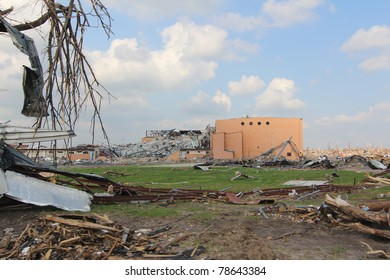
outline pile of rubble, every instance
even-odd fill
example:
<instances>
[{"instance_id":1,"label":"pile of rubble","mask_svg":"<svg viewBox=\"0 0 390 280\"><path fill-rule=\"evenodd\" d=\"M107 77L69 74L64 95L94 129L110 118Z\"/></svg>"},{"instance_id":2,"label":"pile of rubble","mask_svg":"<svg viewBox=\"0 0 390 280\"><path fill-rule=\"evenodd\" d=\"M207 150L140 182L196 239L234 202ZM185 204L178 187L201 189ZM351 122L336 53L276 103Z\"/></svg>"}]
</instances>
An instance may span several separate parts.
<instances>
[{"instance_id":1,"label":"pile of rubble","mask_svg":"<svg viewBox=\"0 0 390 280\"><path fill-rule=\"evenodd\" d=\"M324 203L319 206L288 206L284 203L278 203L271 206L260 206L258 214L266 218L280 219L288 217L293 220L299 222L313 223L324 222L342 226L351 229L357 230L367 234L383 238L390 239L390 225L389 214L390 200L373 201L361 203L357 206L351 204L339 196L335 198L326 193Z\"/></svg>"},{"instance_id":2,"label":"pile of rubble","mask_svg":"<svg viewBox=\"0 0 390 280\"><path fill-rule=\"evenodd\" d=\"M365 148L346 148L324 149L306 149L304 152L305 158L310 159L318 159L324 157L324 156L330 160L336 163L353 165L358 166L367 165L367 160L373 159L379 161L385 161L387 164L390 163L390 148L379 148L367 147Z\"/></svg>"},{"instance_id":3,"label":"pile of rubble","mask_svg":"<svg viewBox=\"0 0 390 280\"><path fill-rule=\"evenodd\" d=\"M169 234L165 233L170 229L169 225L154 229L131 230L118 224L107 217L96 214L66 214L64 215L46 215L29 224L20 235L15 236L12 229L7 229L5 234L0 241L0 259L37 260L84 260L125 259L167 259L189 259L204 251L199 245L181 252L174 251L172 246L192 236L197 237L207 230L199 233L173 233Z\"/></svg>"},{"instance_id":4,"label":"pile of rubble","mask_svg":"<svg viewBox=\"0 0 390 280\"><path fill-rule=\"evenodd\" d=\"M185 130L187 131L173 129L169 130L151 130L147 131L146 136L142 142L142 143L123 145L117 145L112 147L113 152L120 157L127 158L137 158L152 157L158 159L165 158L182 149L209 149L210 145L210 132L214 129L209 126L204 130Z\"/></svg>"}]
</instances>

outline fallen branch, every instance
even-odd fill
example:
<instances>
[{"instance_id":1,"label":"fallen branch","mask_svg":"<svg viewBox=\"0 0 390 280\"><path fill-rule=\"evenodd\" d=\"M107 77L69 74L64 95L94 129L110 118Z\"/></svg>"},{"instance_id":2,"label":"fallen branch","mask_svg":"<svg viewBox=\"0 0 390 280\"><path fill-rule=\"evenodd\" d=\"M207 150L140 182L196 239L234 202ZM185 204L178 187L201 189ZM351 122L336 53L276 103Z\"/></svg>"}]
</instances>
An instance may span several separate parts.
<instances>
[{"instance_id":1,"label":"fallen branch","mask_svg":"<svg viewBox=\"0 0 390 280\"><path fill-rule=\"evenodd\" d=\"M390 259L390 254L387 254L385 251L381 250L373 250L367 243L363 242L360 242L364 245L367 246L369 250L366 254L370 255L374 255L378 254L382 257L389 259Z\"/></svg>"},{"instance_id":2,"label":"fallen branch","mask_svg":"<svg viewBox=\"0 0 390 280\"><path fill-rule=\"evenodd\" d=\"M283 238L295 235L302 235L313 229L314 228L309 228L301 232L295 232L297 231L291 232L289 232L282 235L278 237L274 238L271 237L270 239L272 240L285 239Z\"/></svg>"},{"instance_id":3,"label":"fallen branch","mask_svg":"<svg viewBox=\"0 0 390 280\"><path fill-rule=\"evenodd\" d=\"M104 172L103 175L106 176L123 176L121 177L128 176L132 176L136 174L126 174L125 171L126 170L124 170L120 172L111 170L108 170Z\"/></svg>"},{"instance_id":4,"label":"fallen branch","mask_svg":"<svg viewBox=\"0 0 390 280\"><path fill-rule=\"evenodd\" d=\"M247 178L250 179L254 179L255 177L244 174L239 171L235 172L236 175L235 176L231 178L231 181L235 180L241 177Z\"/></svg>"},{"instance_id":5,"label":"fallen branch","mask_svg":"<svg viewBox=\"0 0 390 280\"><path fill-rule=\"evenodd\" d=\"M367 180L367 181L371 182L378 183L385 185L390 185L390 179L377 177L369 176L371 175L366 174Z\"/></svg>"},{"instance_id":6,"label":"fallen branch","mask_svg":"<svg viewBox=\"0 0 390 280\"><path fill-rule=\"evenodd\" d=\"M347 224L343 223L338 223L341 225L350 228L355 229L362 232L373 235L385 238L390 239L390 230L385 230L377 229L370 227L364 225L358 222L359 223L351 223Z\"/></svg>"},{"instance_id":7,"label":"fallen branch","mask_svg":"<svg viewBox=\"0 0 390 280\"><path fill-rule=\"evenodd\" d=\"M333 198L326 194L325 199L325 203L350 217L354 218L358 220L365 221L388 226L390 225L390 213L379 212L369 211L365 211L357 207L350 204L344 200L339 197Z\"/></svg>"},{"instance_id":8,"label":"fallen branch","mask_svg":"<svg viewBox=\"0 0 390 280\"><path fill-rule=\"evenodd\" d=\"M189 237L194 235L194 233L187 233L182 235L181 235L178 237L172 240L161 246L161 249L164 250L168 247L176 243L188 238Z\"/></svg>"},{"instance_id":9,"label":"fallen branch","mask_svg":"<svg viewBox=\"0 0 390 280\"><path fill-rule=\"evenodd\" d=\"M390 208L390 201L377 201L375 202L367 202L360 205L358 205L362 208L366 208L371 211L384 211L388 212Z\"/></svg>"}]
</instances>

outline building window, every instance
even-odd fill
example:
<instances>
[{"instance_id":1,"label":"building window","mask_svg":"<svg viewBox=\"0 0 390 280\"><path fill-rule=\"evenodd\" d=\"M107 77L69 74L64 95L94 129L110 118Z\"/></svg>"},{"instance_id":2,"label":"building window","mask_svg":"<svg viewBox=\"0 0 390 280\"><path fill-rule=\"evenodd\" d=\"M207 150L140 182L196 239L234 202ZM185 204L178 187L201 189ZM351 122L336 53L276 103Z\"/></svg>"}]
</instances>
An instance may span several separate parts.
<instances>
[{"instance_id":1,"label":"building window","mask_svg":"<svg viewBox=\"0 0 390 280\"><path fill-rule=\"evenodd\" d=\"M262 123L260 121L256 124L261 125Z\"/></svg>"},{"instance_id":2,"label":"building window","mask_svg":"<svg viewBox=\"0 0 390 280\"><path fill-rule=\"evenodd\" d=\"M251 125L253 125L253 122L248 123Z\"/></svg>"},{"instance_id":3,"label":"building window","mask_svg":"<svg viewBox=\"0 0 390 280\"><path fill-rule=\"evenodd\" d=\"M241 125L244 125L245 123L246 122L241 122Z\"/></svg>"},{"instance_id":4,"label":"building window","mask_svg":"<svg viewBox=\"0 0 390 280\"><path fill-rule=\"evenodd\" d=\"M270 125L270 122L268 121L267 120L266 125Z\"/></svg>"}]
</instances>

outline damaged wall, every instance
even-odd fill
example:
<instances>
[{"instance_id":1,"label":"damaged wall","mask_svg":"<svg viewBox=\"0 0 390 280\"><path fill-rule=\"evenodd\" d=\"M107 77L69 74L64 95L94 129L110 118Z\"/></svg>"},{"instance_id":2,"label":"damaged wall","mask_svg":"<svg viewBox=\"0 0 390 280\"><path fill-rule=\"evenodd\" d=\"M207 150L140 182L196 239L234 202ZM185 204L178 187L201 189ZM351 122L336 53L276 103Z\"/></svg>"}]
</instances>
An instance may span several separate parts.
<instances>
[{"instance_id":1,"label":"damaged wall","mask_svg":"<svg viewBox=\"0 0 390 280\"><path fill-rule=\"evenodd\" d=\"M216 120L216 132L211 134L211 156L215 159L250 159L258 156L266 151L276 147L291 138L299 152L303 149L303 122L302 118L278 118L258 117L246 118L239 118L220 120ZM291 147L286 147L281 154L281 156L294 160L298 158Z\"/></svg>"}]
</instances>

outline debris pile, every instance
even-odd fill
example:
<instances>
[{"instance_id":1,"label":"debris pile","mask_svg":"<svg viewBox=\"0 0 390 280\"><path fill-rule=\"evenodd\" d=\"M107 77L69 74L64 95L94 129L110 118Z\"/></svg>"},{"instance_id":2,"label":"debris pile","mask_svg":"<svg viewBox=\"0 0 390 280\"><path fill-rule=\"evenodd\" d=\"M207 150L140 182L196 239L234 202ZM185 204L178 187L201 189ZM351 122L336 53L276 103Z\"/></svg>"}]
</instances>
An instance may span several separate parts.
<instances>
[{"instance_id":1,"label":"debris pile","mask_svg":"<svg viewBox=\"0 0 390 280\"><path fill-rule=\"evenodd\" d=\"M147 130L145 139L142 143L130 144L123 146L124 145L119 145L112 147L114 153L123 158L146 158L144 157L159 159L166 158L172 154L182 149L209 149L210 145L210 131L213 129L209 126L204 130L178 130L174 129L168 130Z\"/></svg>"},{"instance_id":2,"label":"debris pile","mask_svg":"<svg viewBox=\"0 0 390 280\"><path fill-rule=\"evenodd\" d=\"M386 175L389 173L390 173L390 169L387 170L379 173L378 173L372 176L368 174L366 174L366 178L367 177L362 183L364 183L368 185L383 186L389 186L390 184L390 179L385 176Z\"/></svg>"},{"instance_id":3,"label":"debris pile","mask_svg":"<svg viewBox=\"0 0 390 280\"><path fill-rule=\"evenodd\" d=\"M355 229L365 233L388 239L390 239L390 201L385 201L381 203L370 203L364 204L360 207L354 206L339 197L333 198L328 195L325 197L325 202L336 214L331 216L332 221L345 227Z\"/></svg>"},{"instance_id":4,"label":"debris pile","mask_svg":"<svg viewBox=\"0 0 390 280\"><path fill-rule=\"evenodd\" d=\"M200 246L195 246L183 252L172 252L172 246L192 236L198 236L205 232L208 228L199 233L181 233L163 234L171 228L166 226L153 230L149 229L131 230L112 221L108 217L95 214L66 214L64 215L46 215L29 224L19 236L13 236L12 230L8 230L0 241L0 259L37 260L93 260L116 259L140 259L144 258L165 259L189 259L205 250Z\"/></svg>"},{"instance_id":5,"label":"debris pile","mask_svg":"<svg viewBox=\"0 0 390 280\"><path fill-rule=\"evenodd\" d=\"M352 167L354 168L369 167L372 169L387 169L390 162L390 148L376 148L368 147L366 148L349 148L339 149L341 148L322 150L324 149L309 149L305 150L304 154L304 158L309 160L316 161L323 159L325 157L329 160L331 164L337 167Z\"/></svg>"},{"instance_id":6,"label":"debris pile","mask_svg":"<svg viewBox=\"0 0 390 280\"><path fill-rule=\"evenodd\" d=\"M330 223L334 225L340 225L347 228L357 230L367 234L387 239L390 239L390 201L386 200L380 201L363 203L358 206L352 205L339 197L334 198L326 193L324 202L320 207L312 206L288 206L282 202L272 206L263 206L259 208L258 214L268 219L271 217L277 219L282 218L287 216L292 220L299 222L315 223L322 222Z\"/></svg>"},{"instance_id":7,"label":"debris pile","mask_svg":"<svg viewBox=\"0 0 390 280\"><path fill-rule=\"evenodd\" d=\"M378 159L383 158L388 158L390 154L390 148L383 148L379 147L375 148L370 146L364 147L366 148L360 147L333 148L323 149L306 149L304 153L306 158L317 158L321 156L326 155L330 158L351 158L357 156L363 158L374 158Z\"/></svg>"}]
</instances>

